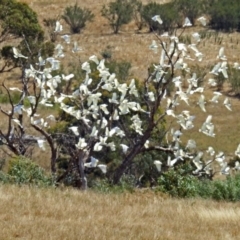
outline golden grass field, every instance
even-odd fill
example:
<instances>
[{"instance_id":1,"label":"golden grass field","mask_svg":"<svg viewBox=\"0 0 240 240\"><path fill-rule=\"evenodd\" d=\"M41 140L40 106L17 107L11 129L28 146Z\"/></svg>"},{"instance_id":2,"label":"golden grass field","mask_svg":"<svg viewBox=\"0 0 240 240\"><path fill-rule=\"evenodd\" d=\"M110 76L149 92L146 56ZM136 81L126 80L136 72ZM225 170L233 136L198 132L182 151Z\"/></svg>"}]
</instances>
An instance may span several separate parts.
<instances>
[{"instance_id":1,"label":"golden grass field","mask_svg":"<svg viewBox=\"0 0 240 240\"><path fill-rule=\"evenodd\" d=\"M60 190L48 189L38 189L34 188L0 185L0 226L1 232L0 239L48 239L57 240L62 239L77 240L81 239L98 240L116 240L120 239L135 240L174 240L178 239L185 240L203 240L207 239L216 240L235 240L239 239L239 229L240 207L239 203L230 203L193 199L183 200L171 199L159 194L148 191L137 191L133 193L111 194L103 194L91 192L81 192L71 189Z\"/></svg>"}]
</instances>

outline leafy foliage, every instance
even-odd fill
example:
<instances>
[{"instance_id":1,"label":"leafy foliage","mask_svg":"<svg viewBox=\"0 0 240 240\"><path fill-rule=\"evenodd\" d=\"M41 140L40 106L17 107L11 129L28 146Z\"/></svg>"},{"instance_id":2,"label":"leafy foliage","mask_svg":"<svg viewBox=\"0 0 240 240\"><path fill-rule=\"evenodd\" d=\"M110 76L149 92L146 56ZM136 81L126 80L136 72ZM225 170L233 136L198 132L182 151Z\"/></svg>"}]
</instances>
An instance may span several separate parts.
<instances>
[{"instance_id":1,"label":"leafy foliage","mask_svg":"<svg viewBox=\"0 0 240 240\"><path fill-rule=\"evenodd\" d=\"M229 81L231 88L232 92L234 92L238 97L240 94L240 80L239 69L234 68L229 66L229 72L228 70L229 77Z\"/></svg>"},{"instance_id":2,"label":"leafy foliage","mask_svg":"<svg viewBox=\"0 0 240 240\"><path fill-rule=\"evenodd\" d=\"M135 187L135 181L134 176L128 175L124 175L121 179L121 180L118 185L113 185L106 179L95 179L90 185L93 190L98 192L105 193L118 193L129 192L133 192Z\"/></svg>"},{"instance_id":3,"label":"leafy foliage","mask_svg":"<svg viewBox=\"0 0 240 240\"><path fill-rule=\"evenodd\" d=\"M240 25L240 13L239 15L240 10L239 1L237 0L229 0L231 1L223 0L216 0L212 1L208 10L208 12L211 17L210 23L211 27L217 30L230 31L232 31L238 29Z\"/></svg>"},{"instance_id":4,"label":"leafy foliage","mask_svg":"<svg viewBox=\"0 0 240 240\"><path fill-rule=\"evenodd\" d=\"M143 3L140 1L136 0L134 6L133 14L133 18L137 27L137 31L143 30L141 29L143 28L145 24L144 20L142 16L143 7L144 7Z\"/></svg>"},{"instance_id":5,"label":"leafy foliage","mask_svg":"<svg viewBox=\"0 0 240 240\"><path fill-rule=\"evenodd\" d=\"M163 4L159 4L155 2L151 2L146 5L144 5L141 13L143 18L147 24L150 32L153 31L163 32L167 31L171 34L174 28L176 28L179 17L178 13L172 2L167 3ZM159 14L163 22L161 25L157 22L153 21L152 17Z\"/></svg>"},{"instance_id":6,"label":"leafy foliage","mask_svg":"<svg viewBox=\"0 0 240 240\"><path fill-rule=\"evenodd\" d=\"M21 3L14 0L2 0L0 3L0 16L2 31L1 35L3 36L6 34L13 34L19 37L25 36L26 38L30 38L28 37L34 38L43 39L43 32L38 22L37 15L26 3Z\"/></svg>"},{"instance_id":7,"label":"leafy foliage","mask_svg":"<svg viewBox=\"0 0 240 240\"><path fill-rule=\"evenodd\" d=\"M158 190L169 194L174 197L181 197L179 198L188 197L193 197L198 195L198 191L197 184L198 181L196 177L195 177L190 174L193 169L191 165L189 164L183 164L174 169L170 169L169 171L165 172L159 177L158 182L158 186L159 184Z\"/></svg>"},{"instance_id":8,"label":"leafy foliage","mask_svg":"<svg viewBox=\"0 0 240 240\"><path fill-rule=\"evenodd\" d=\"M115 2L111 2L107 5L103 5L101 12L103 17L104 17L108 20L110 25L113 30L113 31L116 35L118 33L121 26L128 23L132 20L133 10L134 12L135 1L127 0L116 0Z\"/></svg>"},{"instance_id":9,"label":"leafy foliage","mask_svg":"<svg viewBox=\"0 0 240 240\"><path fill-rule=\"evenodd\" d=\"M62 16L62 17L69 26L70 26L72 34L73 33L80 33L81 31L85 26L88 21L92 21L94 17L94 14L88 9L79 7L76 2L76 4L74 6L70 6L65 8L64 13Z\"/></svg>"},{"instance_id":10,"label":"leafy foliage","mask_svg":"<svg viewBox=\"0 0 240 240\"><path fill-rule=\"evenodd\" d=\"M205 0L174 0L173 2L173 6L178 13L180 14L182 22L184 18L188 17L192 24L194 24L196 18L202 14L205 13L206 8L207 8Z\"/></svg>"},{"instance_id":11,"label":"leafy foliage","mask_svg":"<svg viewBox=\"0 0 240 240\"><path fill-rule=\"evenodd\" d=\"M12 46L4 46L1 50L1 58L4 60L0 69L0 72L9 71L32 60L36 61L36 58L39 54L41 48L41 55L44 57L49 56L53 54L54 46L48 42L44 42L44 32L38 22L37 14L25 3L21 3L14 0L2 0L0 3L0 22L2 31L0 37L0 43L12 38L23 38L18 47L22 52L24 54L28 55L28 59L22 59L20 62L19 59L13 57Z\"/></svg>"},{"instance_id":12,"label":"leafy foliage","mask_svg":"<svg viewBox=\"0 0 240 240\"><path fill-rule=\"evenodd\" d=\"M208 179L200 179L188 174L190 169L191 172L192 168L188 165L183 165L175 169L170 170L164 173L159 177L158 182L158 190L167 193L173 197L183 198L196 197L200 197L202 198L226 201L240 201L240 176L239 174L227 177L226 180L215 180L211 181Z\"/></svg>"},{"instance_id":13,"label":"leafy foliage","mask_svg":"<svg viewBox=\"0 0 240 240\"><path fill-rule=\"evenodd\" d=\"M50 38L52 42L55 42L57 38L57 32L55 32L56 21L58 21L58 18L48 18L43 20L44 24L44 27L45 25L48 29L48 33L49 31Z\"/></svg>"},{"instance_id":14,"label":"leafy foliage","mask_svg":"<svg viewBox=\"0 0 240 240\"><path fill-rule=\"evenodd\" d=\"M8 172L7 175L0 171L0 181L4 182L5 183L12 183L22 185L22 184L26 184L38 186L49 186L53 185L53 181L52 177L48 176L45 171L31 160L26 158L20 157L18 157L11 160L10 160Z\"/></svg>"}]
</instances>

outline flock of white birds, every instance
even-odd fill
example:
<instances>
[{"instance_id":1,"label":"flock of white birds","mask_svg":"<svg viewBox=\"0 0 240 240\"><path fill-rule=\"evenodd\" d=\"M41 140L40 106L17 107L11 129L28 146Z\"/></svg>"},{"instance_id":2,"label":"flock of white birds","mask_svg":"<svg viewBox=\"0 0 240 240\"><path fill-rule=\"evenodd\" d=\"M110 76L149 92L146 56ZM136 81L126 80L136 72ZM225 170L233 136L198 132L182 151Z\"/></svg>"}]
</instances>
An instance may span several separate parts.
<instances>
[{"instance_id":1,"label":"flock of white birds","mask_svg":"<svg viewBox=\"0 0 240 240\"><path fill-rule=\"evenodd\" d=\"M180 160L182 161L185 157L191 158L196 167L195 174L201 175L203 173L209 175L213 169L212 164L215 161L219 163L220 169L219 173L226 175L230 174L230 168L225 160L226 160L225 156L223 152L215 153L214 149L210 146L206 152L207 156L206 155L207 160L203 161L204 152L198 152L197 156L193 156L180 149L180 137L183 133L179 130L175 131L172 128L171 133L173 138L174 160L169 155L167 162L167 166L172 167ZM195 93L200 93L200 95L197 103L202 111L206 112L205 104L206 104L205 96L203 95L204 87L198 87L198 79L195 73L193 73L191 78L187 80L188 82L188 87L186 91L183 91L182 86L182 81L180 76L174 78L172 81L175 85L177 98L174 98L174 101L167 99L168 105L167 103L166 114L175 118L180 125L182 129L186 130L194 127L193 122L196 116L191 116L189 111L185 110L180 114L177 115L174 113L173 106L179 105L178 100L182 100L189 106L189 97ZM174 68L183 70L190 73L190 69L184 60L189 60L194 61L196 57L197 61L202 61L203 55L197 48L197 44L201 41L201 37L199 33L196 32L191 35L196 43L188 45L179 42L179 39L175 36L169 36L167 32L161 35L162 39L167 38L170 39L170 44L168 50L166 48L166 43L162 40L162 51L160 55L160 69L163 75L163 67L170 67L165 64L165 60L167 59L166 55L171 56L172 53L176 58ZM208 83L211 86L216 86L217 84L216 80L214 79L214 75L222 74L224 78L228 78L227 67L227 58L224 52L224 47L221 47L217 56L220 61L213 68L209 73L213 76L212 78L209 78ZM212 121L212 115L208 115L205 121L198 131L211 137L215 137L214 129L214 125ZM191 151L191 150L196 149L196 142L190 138L185 148ZM213 92L213 97L208 102L217 103L219 102L219 98L222 94L219 92ZM230 111L232 111L230 99L227 96L223 101L223 105ZM157 53L159 46L154 39L149 47L149 48ZM162 162L159 160L155 160L154 163L158 171L161 172ZM203 16L197 19L203 26L206 26L208 20ZM183 28L192 26L192 24L188 18L186 18L183 24ZM155 15L152 20L162 24L163 22L159 15ZM240 165L239 161L236 161L234 170L240 170ZM236 156L240 157L240 143L235 152ZM240 69L239 64L234 62L233 68ZM194 54L194 56L190 56L189 52ZM168 106L172 106L171 110Z\"/></svg>"},{"instance_id":2,"label":"flock of white birds","mask_svg":"<svg viewBox=\"0 0 240 240\"><path fill-rule=\"evenodd\" d=\"M119 83L114 73L110 73L108 68L105 67L104 59L100 60L94 55L88 59L95 63L101 79L98 85L95 89L91 89L92 80L90 76L91 70L89 62L84 62L81 67L86 72L86 76L84 80L77 89L68 95L63 94L58 95L56 90L59 84L63 82L67 82L74 78L74 74L52 76L51 72L60 68L60 59L65 56L63 44L57 44L55 56L44 59L40 56L37 69L32 65L24 71L27 78L33 78L37 83L38 88L41 90L41 101L38 103L50 107L58 103L63 111L81 121L86 128L91 129L90 137L97 139L92 152L98 152L102 150L104 146L109 148L114 152L116 147L114 142L108 141L110 137L115 136L122 138L125 136L124 130L116 127L108 129L108 121L117 121L122 116L131 113L131 127L138 135L143 135L142 122L138 113L149 114L141 106L138 102L129 101L127 96L132 95L138 98L138 93L134 78L129 84L125 83ZM179 114L174 113L174 107L178 105L179 101L183 101L189 106L189 97L194 94L199 94L198 105L203 112L206 112L205 104L207 100L203 94L205 87L198 87L198 79L195 73L191 73L190 70L185 60L195 60L202 61L204 56L197 48L197 44L201 41L201 37L199 33L191 34L196 44L187 45L179 42L178 36L169 36L167 32L160 36L162 45L153 40L149 48L155 52L161 49L159 64L155 65L156 77L152 81L157 83L161 80L164 84L165 78L161 78L171 66L167 64L170 55L174 59L174 70L182 70L192 74L188 81L188 89L183 91L181 75L172 79L176 90L174 96L167 98L165 91L164 96L167 102L165 114L175 118L181 129L187 130L194 127L193 121L196 117L191 115L189 111L186 110ZM199 152L195 157L192 153L196 147L196 142L190 138L184 150L180 146L182 131L172 129L167 135L167 142L169 146L173 151L174 157L173 159L169 156L167 160L167 165L172 168L178 161L182 161L186 158L191 158L196 167L195 174L200 174L202 173L211 174L213 161L219 163L221 173L226 175L230 173L230 168L227 163L223 151L216 154L213 148L209 147L205 154L207 159L205 162L203 159L204 152ZM216 86L215 75L223 74L224 78L228 78L227 69L227 58L224 53L224 48L221 46L217 58L219 61L210 72L212 76L208 81L209 86ZM208 115L205 121L198 131L211 137L215 137L214 126L212 116ZM89 147L87 138L81 137L77 126L72 126L68 129L80 138L75 147L85 152ZM44 128L48 127L49 121L55 121L53 114L44 119L36 114L31 119L31 124L37 125ZM97 90L106 89L111 95L108 102L116 107L112 115L110 114L108 104L101 104L102 93ZM85 167L90 168L99 167L103 173L107 173L107 166L103 164L99 164L99 160L91 156L89 162L85 163ZM86 105L81 104L78 109L74 107L65 104L63 100L68 99L73 101L78 98L86 102ZM28 116L32 115L32 108L26 108L22 106L16 106L14 111L19 115L23 110ZM222 94L219 92L214 92L210 103L218 103ZM154 102L159 92L148 91L148 98L150 102ZM232 111L230 99L226 97L222 104L230 111ZM27 56L23 56L14 46L13 51L15 58L27 58ZM71 52L76 53L82 50L75 41ZM162 161L156 159L154 162L158 171L161 172ZM60 37L65 41L65 44L71 44L71 40L69 35L64 35ZM46 140L38 140L38 146L45 151ZM59 21L56 22L55 32L60 33L63 29ZM36 105L36 96L27 96L31 105ZM121 143L122 153L127 154L130 147ZM161 24L164 23L158 14L151 19ZM197 20L205 27L207 23L206 17L201 17ZM193 26L187 17L183 23L183 27L188 27ZM240 143L234 154L240 158ZM143 147L148 148L151 143L147 140ZM240 170L240 163L236 162L235 170ZM105 133L99 137L99 131L105 129ZM96 125L91 125L91 118L95 119ZM15 125L21 123L14 117ZM21 91L20 89L14 88L9 89L13 91ZM235 62L234 67L240 69L239 65ZM168 140L170 134L173 140ZM51 67L46 67L49 63Z\"/></svg>"}]
</instances>

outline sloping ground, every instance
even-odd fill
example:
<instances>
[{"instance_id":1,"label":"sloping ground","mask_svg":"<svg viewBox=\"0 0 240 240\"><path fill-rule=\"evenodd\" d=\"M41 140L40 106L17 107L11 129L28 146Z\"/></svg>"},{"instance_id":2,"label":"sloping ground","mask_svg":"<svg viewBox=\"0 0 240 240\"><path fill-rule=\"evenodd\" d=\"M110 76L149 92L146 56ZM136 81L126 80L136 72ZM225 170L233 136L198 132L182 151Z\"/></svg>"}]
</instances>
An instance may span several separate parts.
<instances>
[{"instance_id":1,"label":"sloping ground","mask_svg":"<svg viewBox=\"0 0 240 240\"><path fill-rule=\"evenodd\" d=\"M170 199L150 191L121 194L100 194L89 192L85 193L69 189L64 191L51 189L36 189L34 188L0 185L0 224L1 234L0 239L77 239L97 239L101 240L134 239L155 239L174 240L178 239L191 240L209 239L214 240L239 239L239 220L240 216L239 203L232 203L216 202L200 200L182 200Z\"/></svg>"},{"instance_id":2,"label":"sloping ground","mask_svg":"<svg viewBox=\"0 0 240 240\"><path fill-rule=\"evenodd\" d=\"M88 24L81 34L71 35L72 42L76 40L84 50L76 55L71 53L72 44L68 45L64 43L65 51L70 54L61 60L67 68L69 62L78 64L87 60L90 56L94 54L101 57L100 53L110 46L114 60L115 59L128 61L132 63L132 77L135 77L141 81L146 78L148 66L153 62L159 62L159 54L154 54L148 47L156 37L145 29L139 34L136 33L136 27L133 22L123 27L119 35L114 35L106 20L101 16L100 12L102 5L107 1L97 1L90 0L86 1L76 1L80 6L89 8L94 12L95 16L94 21ZM240 131L239 113L240 107L238 98L231 98L233 111L229 112L222 104L223 100L225 96L221 96L219 105L207 104L207 113L202 113L195 101L190 101L192 114L196 115L194 122L195 127L191 132L186 132L183 141L185 145L188 138L194 138L198 143L199 150L204 150L210 145L214 147L217 151L224 151L228 156L232 156L239 142L239 129ZM240 37L239 33L224 34L220 32L217 36L213 30L211 34L199 43L198 48L204 54L204 58L203 62L199 63L202 68L200 72L207 67L209 72L211 66L217 61L216 58L220 46L224 46L229 63L240 62L239 54L240 46ZM43 18L53 18L59 16L63 13L65 7L70 5L69 1L63 0L23 0L27 3L38 13L40 22L43 23ZM215 124L216 138L207 137L198 131L208 114L213 114L213 123ZM206 100L212 99L212 92L216 90L215 88L210 88L206 85L209 75L205 78ZM184 34L189 35L194 32L205 31L205 28L198 26L186 30ZM7 77L10 84L15 84L18 73ZM62 34L69 33L69 27L61 20L64 26L64 30ZM178 112L188 108L184 102L177 110ZM224 95L228 95L228 86L226 85L222 92ZM189 65L195 65L195 62L188 61ZM59 35L58 41L63 42ZM156 1L160 3L165 1Z\"/></svg>"}]
</instances>

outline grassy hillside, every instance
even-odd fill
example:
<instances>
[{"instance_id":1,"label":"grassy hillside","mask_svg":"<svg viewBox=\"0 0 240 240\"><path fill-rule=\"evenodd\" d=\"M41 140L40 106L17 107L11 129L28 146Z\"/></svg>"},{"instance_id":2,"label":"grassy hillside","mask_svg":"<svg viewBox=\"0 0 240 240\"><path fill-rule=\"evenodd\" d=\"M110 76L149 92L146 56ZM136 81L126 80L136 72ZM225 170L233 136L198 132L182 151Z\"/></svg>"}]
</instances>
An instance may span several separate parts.
<instances>
[{"instance_id":1,"label":"grassy hillside","mask_svg":"<svg viewBox=\"0 0 240 240\"><path fill-rule=\"evenodd\" d=\"M159 54L154 54L148 47L156 37L148 32L147 28L142 30L141 33L136 33L136 25L132 22L124 26L118 35L113 34L106 20L100 15L101 6L109 1L97 1L90 0L86 1L76 1L80 6L89 8L95 15L94 21L88 24L81 34L71 35L72 42L76 40L83 49L79 54L71 54L71 46L65 46L65 51L70 54L62 60L67 70L68 63L73 63L78 64L87 60L90 56L94 54L101 57L101 53L109 46L112 53L112 57L117 60L123 60L131 62L132 66L131 71L131 77L135 77L141 81L147 77L147 71L148 67L151 63L159 61ZM240 125L238 113L240 109L239 99L232 96L232 92L229 92L229 87L226 83L222 91L223 94L218 105L210 104L207 105L207 113L203 113L196 104L196 99L191 101L191 112L197 116L194 122L196 127L191 131L186 132L183 140L184 145L187 139L192 138L199 142L199 149L204 150L210 145L214 147L217 151L223 151L231 157L239 142L238 134L240 129ZM199 65L198 74L204 71L209 72L211 68L217 61L216 57L221 46L225 46L225 52L229 63L240 62L239 54L240 46L240 37L239 33L217 33L201 26L197 26L186 29L184 33L183 38L190 35L194 32L208 31L208 37L203 38L198 45L198 49L204 54L204 60L200 63L189 61L189 66ZM75 3L75 1L70 2L65 0L23 0L27 3L36 11L39 17L39 21L43 24L43 19L48 18L53 18L59 16L63 13L65 7ZM212 114L214 123L216 127L216 135L215 139L209 138L198 132L198 130L206 118L208 114ZM207 81L210 76L208 73L203 84L205 88L206 100L210 100L216 88L210 88ZM228 95L231 99L233 108L233 112L229 112L222 104L224 97ZM69 33L69 27L61 20L64 30L62 34ZM188 107L184 103L176 110L180 111ZM162 4L165 1L155 1ZM58 41L63 41L58 35ZM143 1L144 4L149 1ZM46 30L46 37L48 35Z\"/></svg>"},{"instance_id":2,"label":"grassy hillside","mask_svg":"<svg viewBox=\"0 0 240 240\"><path fill-rule=\"evenodd\" d=\"M143 29L140 33L136 33L136 25L132 22L124 26L118 35L113 34L106 20L101 16L100 11L102 6L107 1L97 1L90 0L86 1L76 1L82 7L86 7L92 10L95 15L93 22L88 23L86 27L81 34L70 35L72 42L76 41L84 50L76 54L71 53L72 45L64 45L65 49L67 53L65 58L61 59L67 72L69 63L79 66L83 62L88 60L89 56L94 54L101 58L101 53L109 46L111 50L113 59L131 62L132 66L131 71L131 78L136 78L142 81L146 78L148 73L147 69L151 63L159 61L159 53L155 54L148 48L152 41L157 37L153 34L149 33L147 28ZM196 115L194 122L195 127L193 130L185 132L183 140L184 145L189 138L195 139L199 143L198 148L203 151L210 145L214 147L217 151L223 151L231 158L239 142L239 138L240 122L238 121L240 108L239 99L233 96L229 89L229 85L225 84L222 90L223 95L220 99L220 104L207 104L207 113L203 113L196 104L196 99L190 101L192 113ZM207 31L209 37L204 37L198 45L198 49L204 54L204 58L203 62L197 63L194 61L188 61L189 66L199 65L197 72L199 74L204 71L209 72L211 68L217 61L216 57L221 46L225 46L225 52L229 63L240 62L239 54L240 46L240 33L217 33L201 26L197 26L186 29L182 38L186 38L194 32ZM63 0L23 0L28 4L38 13L39 20L42 25L45 18L52 18L60 16L63 12L65 7L70 5L71 2ZM216 130L216 136L214 139L201 134L198 130L206 118L208 114L212 114ZM2 80L8 80L6 84L13 85L17 85L20 73L16 71L2 75ZM49 162L43 159L48 159L47 153L41 153L41 158L38 157L39 150L37 149L33 153L39 164L46 168L49 167ZM207 101L211 99L216 88L210 88L207 82L210 75L208 74L204 80L205 93ZM225 96L229 96L231 99L233 111L229 112L222 104L223 100ZM64 30L62 34L69 33L69 27L61 20ZM189 107L184 103L175 110L180 111ZM0 127L4 127L5 120L3 116ZM59 35L58 37L59 42L63 41ZM43 112L43 116L46 116L47 112ZM155 1L161 3L165 1ZM47 38L48 33L45 28ZM143 1L145 4L149 1ZM72 1L72 5L76 2ZM179 28L178 32L182 31Z\"/></svg>"},{"instance_id":3,"label":"grassy hillside","mask_svg":"<svg viewBox=\"0 0 240 240\"><path fill-rule=\"evenodd\" d=\"M239 204L198 200L182 200L172 199L148 191L122 194L100 194L91 192L85 193L70 189L62 191L58 190L27 188L29 187L3 186L0 185L0 222L1 234L0 239L100 239L113 240L122 239L164 239L173 240L178 239L191 240L210 239L212 240L239 239L239 216L240 218Z\"/></svg>"}]
</instances>

